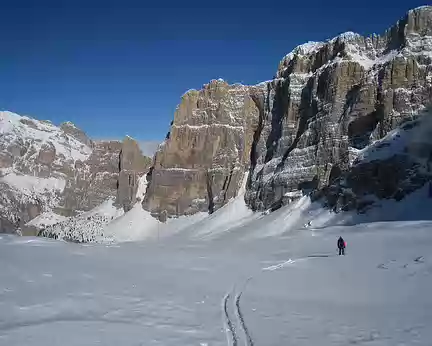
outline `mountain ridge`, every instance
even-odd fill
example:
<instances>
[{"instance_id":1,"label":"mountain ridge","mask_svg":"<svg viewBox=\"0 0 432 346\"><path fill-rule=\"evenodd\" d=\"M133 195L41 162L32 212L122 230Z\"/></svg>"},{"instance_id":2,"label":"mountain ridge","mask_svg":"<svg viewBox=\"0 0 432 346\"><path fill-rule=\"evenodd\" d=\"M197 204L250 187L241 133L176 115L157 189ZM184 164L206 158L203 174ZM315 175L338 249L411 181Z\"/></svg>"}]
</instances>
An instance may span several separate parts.
<instances>
[{"instance_id":1,"label":"mountain ridge","mask_svg":"<svg viewBox=\"0 0 432 346\"><path fill-rule=\"evenodd\" d=\"M319 188L327 185L333 166L342 172L349 170L353 152L350 148L359 148L367 146L419 112L431 103L432 7L426 6L411 10L381 35L362 36L351 32L343 33L324 42L300 44L279 63L275 79L252 86L237 84L231 85L220 79L211 81L200 90L192 90L183 95L166 140L156 154L149 179L148 192L142 205L156 216L166 210L171 217L201 211L211 212L225 204L236 192L245 173L249 170L249 181L247 185L246 202L253 210L263 210L280 203L286 193ZM197 153L208 153L200 157ZM182 183L175 184L174 179Z\"/></svg>"}]
</instances>

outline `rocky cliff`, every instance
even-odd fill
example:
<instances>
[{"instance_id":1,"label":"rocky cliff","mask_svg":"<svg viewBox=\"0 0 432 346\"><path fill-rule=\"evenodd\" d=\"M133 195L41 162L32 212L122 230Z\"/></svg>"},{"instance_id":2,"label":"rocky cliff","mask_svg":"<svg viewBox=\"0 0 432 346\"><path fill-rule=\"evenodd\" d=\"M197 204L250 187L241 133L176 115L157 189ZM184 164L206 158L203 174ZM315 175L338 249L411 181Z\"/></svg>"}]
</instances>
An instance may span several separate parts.
<instances>
[{"instance_id":1,"label":"rocky cliff","mask_svg":"<svg viewBox=\"0 0 432 346\"><path fill-rule=\"evenodd\" d=\"M422 188L427 184L427 189L423 189L424 201L432 197L432 143L431 139L432 131L432 111L430 107L421 112L411 120L407 121L396 129L389 132L386 136L363 149L356 152L356 158L349 170L336 177L326 186L319 190L314 191L311 198L316 199L323 198L325 204L336 212L340 211L355 210L361 213L366 213L369 209L381 207L383 199L392 199L399 201L411 193Z\"/></svg>"},{"instance_id":2,"label":"rocky cliff","mask_svg":"<svg viewBox=\"0 0 432 346\"><path fill-rule=\"evenodd\" d=\"M356 150L365 148L405 121L410 119L432 101L431 79L432 75L432 7L423 7L411 11L393 27L381 36L364 37L353 33L345 33L327 42L315 42L300 46L282 60L277 73L278 78L270 83L270 95L265 102L269 105L262 124L264 136L259 137L256 152L257 162L252 166L246 201L252 208L259 209L267 208L279 201L289 192L319 188L328 184L343 172L349 170L355 157Z\"/></svg>"},{"instance_id":3,"label":"rocky cliff","mask_svg":"<svg viewBox=\"0 0 432 346\"><path fill-rule=\"evenodd\" d=\"M148 177L149 185L143 204L144 208L157 215L165 211L169 215L182 215L205 211L212 212L236 195L250 160L250 150L258 123L260 109L256 102L250 88L240 85L228 85L224 80L213 80L200 91L192 90L185 94L175 114L170 131L154 157L154 164Z\"/></svg>"},{"instance_id":4,"label":"rocky cliff","mask_svg":"<svg viewBox=\"0 0 432 346\"><path fill-rule=\"evenodd\" d=\"M79 129L69 122L58 127L47 121L40 121L8 112L0 112L0 232L9 232L21 227L24 233L34 233L36 226L26 227L29 222L43 213L51 212L59 218L73 216L96 207L111 197L116 199L115 204L128 210L135 201L137 187L137 177L147 172L151 160L143 157L136 142L128 137L123 141L92 141Z\"/></svg>"},{"instance_id":5,"label":"rocky cliff","mask_svg":"<svg viewBox=\"0 0 432 346\"><path fill-rule=\"evenodd\" d=\"M229 85L222 81L212 81L201 90L186 92L175 114L171 129L164 144L156 154L149 178L149 185L143 207L156 214L166 209L170 216L207 210L211 212L223 204L235 193L246 171L249 171L245 200L252 209L259 210L270 208L297 194L322 188L350 170L359 150L366 148L406 121L410 120L432 101L432 7L425 6L410 11L384 34L365 37L351 32L347 32L325 42L310 42L297 47L280 62L275 79L255 86Z\"/></svg>"}]
</instances>

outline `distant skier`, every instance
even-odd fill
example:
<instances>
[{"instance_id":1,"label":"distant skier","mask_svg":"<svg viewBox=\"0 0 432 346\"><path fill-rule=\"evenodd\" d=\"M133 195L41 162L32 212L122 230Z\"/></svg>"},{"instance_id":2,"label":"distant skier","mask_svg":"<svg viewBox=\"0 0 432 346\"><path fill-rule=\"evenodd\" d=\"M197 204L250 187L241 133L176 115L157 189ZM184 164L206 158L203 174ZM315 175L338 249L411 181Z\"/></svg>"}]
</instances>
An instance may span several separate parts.
<instances>
[{"instance_id":1,"label":"distant skier","mask_svg":"<svg viewBox=\"0 0 432 346\"><path fill-rule=\"evenodd\" d=\"M345 255L345 250L346 244L343 238L340 236L338 240L337 244L339 251L339 255Z\"/></svg>"}]
</instances>

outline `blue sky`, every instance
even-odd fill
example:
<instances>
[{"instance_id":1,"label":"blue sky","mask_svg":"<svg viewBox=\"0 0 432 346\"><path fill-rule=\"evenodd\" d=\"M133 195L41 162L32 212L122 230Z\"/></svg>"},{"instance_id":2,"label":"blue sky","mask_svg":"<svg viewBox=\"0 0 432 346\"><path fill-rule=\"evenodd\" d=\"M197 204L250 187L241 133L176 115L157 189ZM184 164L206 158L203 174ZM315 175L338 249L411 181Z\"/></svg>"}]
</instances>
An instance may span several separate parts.
<instances>
[{"instance_id":1,"label":"blue sky","mask_svg":"<svg viewBox=\"0 0 432 346\"><path fill-rule=\"evenodd\" d=\"M344 31L354 31L362 34L381 33L411 8L427 4L423 1L365 0L360 2L348 1L246 1L189 1L74 0L38 1L4 0L1 7L0 36L1 42L0 65L0 110L8 110L42 119L49 119L56 123L71 120L94 138L120 138L127 134L141 140L159 140L164 138L181 95L188 89L199 88L211 79L220 77L232 82L252 84L272 78L281 58L297 45L309 40L324 40Z\"/></svg>"}]
</instances>

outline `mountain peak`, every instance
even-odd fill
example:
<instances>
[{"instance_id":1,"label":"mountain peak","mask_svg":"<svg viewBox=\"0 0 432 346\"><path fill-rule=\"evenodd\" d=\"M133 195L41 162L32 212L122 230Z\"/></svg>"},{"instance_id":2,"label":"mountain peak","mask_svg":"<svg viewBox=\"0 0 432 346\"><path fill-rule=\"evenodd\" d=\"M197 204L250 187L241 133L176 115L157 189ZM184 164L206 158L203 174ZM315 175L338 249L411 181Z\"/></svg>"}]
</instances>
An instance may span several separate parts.
<instances>
[{"instance_id":1,"label":"mountain peak","mask_svg":"<svg viewBox=\"0 0 432 346\"><path fill-rule=\"evenodd\" d=\"M363 36L357 33L351 31L347 31L340 34L333 38L334 39L328 40L332 43L333 43L338 40L343 42L348 41L348 42L351 41L364 38L363 37Z\"/></svg>"},{"instance_id":2,"label":"mountain peak","mask_svg":"<svg viewBox=\"0 0 432 346\"><path fill-rule=\"evenodd\" d=\"M432 6L430 5L422 5L424 6L419 6L408 11L408 13L422 11L432 11Z\"/></svg>"},{"instance_id":3,"label":"mountain peak","mask_svg":"<svg viewBox=\"0 0 432 346\"><path fill-rule=\"evenodd\" d=\"M60 127L64 127L62 126L67 127L78 128L75 124L70 121L66 121L62 123L61 123Z\"/></svg>"}]
</instances>

